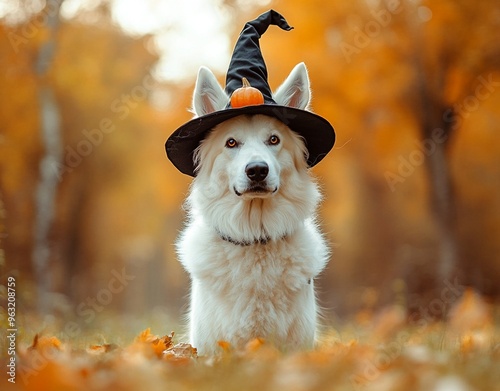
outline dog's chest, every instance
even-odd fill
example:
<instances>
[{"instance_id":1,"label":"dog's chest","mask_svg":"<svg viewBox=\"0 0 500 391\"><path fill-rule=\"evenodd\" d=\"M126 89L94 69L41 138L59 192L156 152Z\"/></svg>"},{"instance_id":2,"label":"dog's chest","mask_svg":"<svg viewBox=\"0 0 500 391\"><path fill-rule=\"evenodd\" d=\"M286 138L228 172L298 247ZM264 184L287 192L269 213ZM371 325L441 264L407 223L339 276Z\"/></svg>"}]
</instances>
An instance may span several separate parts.
<instances>
[{"instance_id":1,"label":"dog's chest","mask_svg":"<svg viewBox=\"0 0 500 391\"><path fill-rule=\"evenodd\" d=\"M222 295L236 299L240 297L265 299L270 298L276 299L280 298L284 300L290 295L304 287L309 283L312 276L307 263L307 258L295 249L289 249L290 245L285 242L281 243L273 243L241 246L223 242L218 249L206 258L206 269L199 275L205 288L217 295Z\"/></svg>"},{"instance_id":2,"label":"dog's chest","mask_svg":"<svg viewBox=\"0 0 500 391\"><path fill-rule=\"evenodd\" d=\"M243 343L251 338L258 337L270 338L278 344L311 344L313 339L316 315L313 280L326 264L327 250L313 225L305 225L294 233L280 240L246 246L235 244L222 239L202 224L192 224L184 233L178 245L180 260L192 278L190 318L192 340L200 346L207 341L227 340L235 344Z\"/></svg>"}]
</instances>

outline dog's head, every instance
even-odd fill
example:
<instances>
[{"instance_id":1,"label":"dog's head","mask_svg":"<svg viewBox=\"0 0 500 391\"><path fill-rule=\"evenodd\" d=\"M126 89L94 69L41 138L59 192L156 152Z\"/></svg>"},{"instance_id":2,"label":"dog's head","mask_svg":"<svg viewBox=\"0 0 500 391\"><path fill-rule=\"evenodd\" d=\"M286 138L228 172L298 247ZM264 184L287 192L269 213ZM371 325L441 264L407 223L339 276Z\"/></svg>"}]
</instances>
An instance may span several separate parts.
<instances>
[{"instance_id":1,"label":"dog's head","mask_svg":"<svg viewBox=\"0 0 500 391\"><path fill-rule=\"evenodd\" d=\"M226 190L243 199L264 198L270 197L279 192L284 180L296 174L307 171L307 150L302 138L289 129L284 123L275 118L262 115L246 116L242 115L226 121L215 127L202 142L195 154L197 176L208 178L222 190ZM196 116L202 116L224 108L229 99L211 71L203 67L199 72L193 99L193 107ZM310 99L309 80L305 66L302 62L296 66L286 80L272 96L279 105L304 109L308 107Z\"/></svg>"},{"instance_id":2,"label":"dog's head","mask_svg":"<svg viewBox=\"0 0 500 391\"><path fill-rule=\"evenodd\" d=\"M306 219L312 217L320 198L319 190L309 174L307 159L307 150L303 139L277 118L263 115L241 115L223 122L210 131L195 152L196 174L188 200L188 207L193 215L202 216L204 221L226 235L238 241L250 242L264 238L278 239L290 233ZM211 72L206 68L202 68L197 79L193 101L195 114L199 116L224 108L229 99ZM273 95L274 100L280 105L304 109L308 106L310 97L309 81L304 64L299 64Z\"/></svg>"}]
</instances>

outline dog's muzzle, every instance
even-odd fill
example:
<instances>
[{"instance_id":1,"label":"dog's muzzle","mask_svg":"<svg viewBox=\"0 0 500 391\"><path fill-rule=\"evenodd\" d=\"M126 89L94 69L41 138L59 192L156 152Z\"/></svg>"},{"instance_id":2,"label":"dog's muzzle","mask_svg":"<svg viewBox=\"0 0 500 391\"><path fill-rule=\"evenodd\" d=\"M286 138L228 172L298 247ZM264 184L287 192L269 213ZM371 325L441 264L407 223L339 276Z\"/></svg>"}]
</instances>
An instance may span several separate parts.
<instances>
[{"instance_id":1,"label":"dog's muzzle","mask_svg":"<svg viewBox=\"0 0 500 391\"><path fill-rule=\"evenodd\" d=\"M242 191L238 191L235 187L234 191L237 196L241 196L245 194L253 195L257 197L260 195L266 196L270 193L275 193L278 189L277 187L273 188L270 188L266 180L269 173L269 167L267 163L263 161L259 161L257 162L251 162L246 165L245 169L245 173L249 181L247 188Z\"/></svg>"},{"instance_id":2,"label":"dog's muzzle","mask_svg":"<svg viewBox=\"0 0 500 391\"><path fill-rule=\"evenodd\" d=\"M269 172L269 167L267 163L265 162L250 162L245 168L245 172L248 178L253 182L260 182L264 181L267 176Z\"/></svg>"}]
</instances>

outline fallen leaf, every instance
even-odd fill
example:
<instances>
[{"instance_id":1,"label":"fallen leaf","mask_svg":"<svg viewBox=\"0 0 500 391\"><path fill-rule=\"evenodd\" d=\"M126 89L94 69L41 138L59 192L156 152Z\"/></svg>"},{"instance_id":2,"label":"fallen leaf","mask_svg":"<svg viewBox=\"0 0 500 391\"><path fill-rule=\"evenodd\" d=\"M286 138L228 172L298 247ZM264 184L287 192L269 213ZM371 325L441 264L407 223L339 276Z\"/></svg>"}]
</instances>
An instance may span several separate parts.
<instances>
[{"instance_id":1,"label":"fallen leaf","mask_svg":"<svg viewBox=\"0 0 500 391\"><path fill-rule=\"evenodd\" d=\"M252 353L257 351L258 350L263 346L265 342L263 338L255 338L251 340L245 345L245 351L248 352Z\"/></svg>"},{"instance_id":2,"label":"fallen leaf","mask_svg":"<svg viewBox=\"0 0 500 391\"><path fill-rule=\"evenodd\" d=\"M174 335L173 331L168 335L161 337L151 334L150 327L139 334L135 339L133 344L128 347L129 352L141 352L149 356L151 354L161 359L163 352L173 346L173 342L172 342Z\"/></svg>"},{"instance_id":3,"label":"fallen leaf","mask_svg":"<svg viewBox=\"0 0 500 391\"><path fill-rule=\"evenodd\" d=\"M217 343L220 348L225 352L230 352L232 347L230 343L226 341L218 341Z\"/></svg>"},{"instance_id":4,"label":"fallen leaf","mask_svg":"<svg viewBox=\"0 0 500 391\"><path fill-rule=\"evenodd\" d=\"M162 352L162 358L168 361L183 362L188 362L192 359L197 359L197 349L191 345L187 343L179 343L174 346Z\"/></svg>"},{"instance_id":5,"label":"fallen leaf","mask_svg":"<svg viewBox=\"0 0 500 391\"><path fill-rule=\"evenodd\" d=\"M54 350L52 349L60 350L62 349L62 345L61 341L57 338L52 336L52 337L41 336L38 334L36 334L33 341L32 345L27 350L35 350L41 352L45 352L49 350Z\"/></svg>"}]
</instances>

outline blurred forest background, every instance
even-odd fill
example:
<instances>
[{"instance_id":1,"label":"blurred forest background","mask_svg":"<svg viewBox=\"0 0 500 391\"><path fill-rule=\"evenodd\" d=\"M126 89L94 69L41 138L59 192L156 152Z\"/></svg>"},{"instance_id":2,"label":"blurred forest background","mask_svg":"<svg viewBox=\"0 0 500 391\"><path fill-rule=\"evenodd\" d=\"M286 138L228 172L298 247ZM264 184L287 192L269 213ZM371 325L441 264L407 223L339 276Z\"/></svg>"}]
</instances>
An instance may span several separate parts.
<instances>
[{"instance_id":1,"label":"blurred forest background","mask_svg":"<svg viewBox=\"0 0 500 391\"><path fill-rule=\"evenodd\" d=\"M441 295L443 287L471 286L494 299L500 295L500 3L496 0L405 0L397 1L367 0L334 1L300 0L251 2L243 0L150 0L138 2L123 0L1 0L0 5L0 264L3 285L7 276L16 276L18 287L18 313L30 309L76 317L84 315L85 306L139 316L154 311L164 311L179 319L186 307L189 279L176 259L173 245L184 220L182 206L190 181L170 164L164 153L164 142L171 132L192 117L188 110L198 66L211 66L223 84L233 46L244 23L272 7L284 15L294 30L288 33L271 27L261 41L273 90L282 82L296 63L304 61L309 69L313 92L313 110L331 121L337 132L336 148L312 171L322 185L325 198L320 209L320 222L334 250L329 266L319 280L320 298L328 318L342 317L399 300L414 308Z\"/></svg>"}]
</instances>

